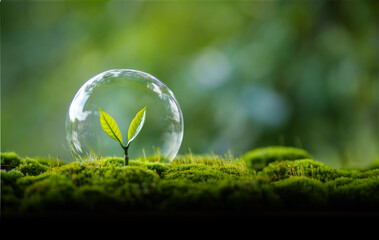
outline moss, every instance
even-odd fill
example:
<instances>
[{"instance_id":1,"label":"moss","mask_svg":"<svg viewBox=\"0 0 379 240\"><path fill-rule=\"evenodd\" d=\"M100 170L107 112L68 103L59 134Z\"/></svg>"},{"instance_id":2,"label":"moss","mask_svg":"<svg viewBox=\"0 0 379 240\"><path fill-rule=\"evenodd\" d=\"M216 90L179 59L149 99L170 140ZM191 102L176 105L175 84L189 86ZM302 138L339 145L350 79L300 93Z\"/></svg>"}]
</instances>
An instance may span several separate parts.
<instances>
[{"instance_id":1,"label":"moss","mask_svg":"<svg viewBox=\"0 0 379 240\"><path fill-rule=\"evenodd\" d=\"M82 171L85 167L78 163L79 162L74 162L62 166L51 169L51 171L60 174L65 175L69 175L76 174Z\"/></svg>"},{"instance_id":2,"label":"moss","mask_svg":"<svg viewBox=\"0 0 379 240\"><path fill-rule=\"evenodd\" d=\"M213 155L195 155L191 153L186 155L177 157L170 165L174 167L176 166L192 164L209 166L216 167L221 170L225 170L225 172L230 171L238 171L238 174L245 173L249 172L243 159L235 158L230 154L227 154L223 156L217 155L211 154Z\"/></svg>"},{"instance_id":3,"label":"moss","mask_svg":"<svg viewBox=\"0 0 379 240\"><path fill-rule=\"evenodd\" d=\"M1 180L2 186L10 184L14 184L15 183L17 179L21 178L25 175L24 174L17 170L14 169L10 171L2 170L1 171Z\"/></svg>"},{"instance_id":4,"label":"moss","mask_svg":"<svg viewBox=\"0 0 379 240\"><path fill-rule=\"evenodd\" d=\"M152 197L158 211L177 211L204 210L213 202L216 200L210 188L206 187L207 185L184 181L177 181L179 182L168 180L170 181L162 180L157 186Z\"/></svg>"},{"instance_id":5,"label":"moss","mask_svg":"<svg viewBox=\"0 0 379 240\"><path fill-rule=\"evenodd\" d=\"M1 200L2 212L2 216L9 214L11 214L11 215L19 212L19 210L21 203L22 199L18 197L14 194L8 192L4 193L2 188Z\"/></svg>"},{"instance_id":6,"label":"moss","mask_svg":"<svg viewBox=\"0 0 379 240\"><path fill-rule=\"evenodd\" d=\"M28 175L21 178L18 178L14 187L14 189L17 195L23 198L26 188L32 185L37 182L44 180L48 178L52 178L63 177L56 173L50 172L46 172L44 173L36 176Z\"/></svg>"},{"instance_id":7,"label":"moss","mask_svg":"<svg viewBox=\"0 0 379 240\"><path fill-rule=\"evenodd\" d=\"M335 168L329 166L325 164L309 159L302 159L304 160L287 161L275 162L270 164L266 167L260 172L258 174L261 178L270 182L274 182L292 177L307 177L319 180L323 182L327 181L332 180L340 176Z\"/></svg>"},{"instance_id":8,"label":"moss","mask_svg":"<svg viewBox=\"0 0 379 240\"><path fill-rule=\"evenodd\" d=\"M379 177L371 177L369 178L359 179L355 179L345 184L339 185L330 188L330 198L329 205L330 209L347 211L379 211Z\"/></svg>"},{"instance_id":9,"label":"moss","mask_svg":"<svg viewBox=\"0 0 379 240\"><path fill-rule=\"evenodd\" d=\"M165 172L170 168L169 165L165 164L157 163L149 163L151 164L147 164L146 167L147 169L155 172L161 177L163 176L164 172Z\"/></svg>"},{"instance_id":10,"label":"moss","mask_svg":"<svg viewBox=\"0 0 379 240\"><path fill-rule=\"evenodd\" d=\"M119 209L131 211L143 210L141 211L157 210L158 208L156 199L161 199L160 196L155 194L155 190L160 181L156 182L151 182L147 184L130 183L124 184L117 188L114 192L114 198L118 200L119 205Z\"/></svg>"},{"instance_id":11,"label":"moss","mask_svg":"<svg viewBox=\"0 0 379 240\"><path fill-rule=\"evenodd\" d=\"M379 169L373 169L371 170L365 171L358 177L362 178L377 177L379 177Z\"/></svg>"},{"instance_id":12,"label":"moss","mask_svg":"<svg viewBox=\"0 0 379 240\"><path fill-rule=\"evenodd\" d=\"M179 172L189 170L196 170L203 171L210 170L214 169L212 167L207 165L191 164L183 164L181 165L171 166L171 168L166 171L165 174L165 175L168 174L175 172Z\"/></svg>"},{"instance_id":13,"label":"moss","mask_svg":"<svg viewBox=\"0 0 379 240\"><path fill-rule=\"evenodd\" d=\"M200 182L213 181L223 179L230 177L231 176L227 174L219 171L217 171L217 169L210 166L191 164L184 164L186 165L181 165L174 167L171 168L164 173L163 178L169 180L189 181L196 182Z\"/></svg>"},{"instance_id":14,"label":"moss","mask_svg":"<svg viewBox=\"0 0 379 240\"><path fill-rule=\"evenodd\" d=\"M124 166L121 158L106 158L93 162L80 164L76 162L49 167L33 159L24 159L18 167L10 171L2 170L2 209L5 214L19 213L30 214L65 212L117 214L121 213L154 211L163 213L180 211L215 212L263 212L267 211L350 210L357 211L379 209L379 169L368 170L358 169L337 169L312 159L292 160L282 160L273 162L257 173L248 170L244 160L226 156L207 155L202 159L200 155L181 156L171 164L146 161L145 159L131 160L129 166ZM43 166L43 170L35 171L27 170L26 165Z\"/></svg>"},{"instance_id":15,"label":"moss","mask_svg":"<svg viewBox=\"0 0 379 240\"><path fill-rule=\"evenodd\" d=\"M161 178L163 175L163 173L169 169L170 169L170 165L166 163L160 163L150 162L142 160L133 160L129 162L130 166L137 166L156 172Z\"/></svg>"},{"instance_id":16,"label":"moss","mask_svg":"<svg viewBox=\"0 0 379 240\"><path fill-rule=\"evenodd\" d=\"M163 163L155 162L152 160L156 158L151 157L151 158L144 159L144 158L129 160L129 166L136 166L141 167L147 170L151 170L156 172L159 176L171 166L167 163ZM95 162L90 162L84 163L80 166L87 167L92 167L111 168L120 168L125 167L125 162L123 158L115 157L107 157Z\"/></svg>"},{"instance_id":17,"label":"moss","mask_svg":"<svg viewBox=\"0 0 379 240\"><path fill-rule=\"evenodd\" d=\"M185 170L185 171L169 173L165 175L165 179L174 180L186 181L199 182L203 182L219 180L225 178L229 177L229 175L225 174L212 170Z\"/></svg>"},{"instance_id":18,"label":"moss","mask_svg":"<svg viewBox=\"0 0 379 240\"><path fill-rule=\"evenodd\" d=\"M229 178L217 181L217 185L213 182L172 181L170 180L163 180L158 183L151 197L156 205L158 210L166 212L173 211L200 211L205 213L214 212L236 212L263 211L276 209L278 205L278 198L271 188L266 185L261 185L251 181L234 181Z\"/></svg>"},{"instance_id":19,"label":"moss","mask_svg":"<svg viewBox=\"0 0 379 240\"><path fill-rule=\"evenodd\" d=\"M20 172L16 170L13 169L10 171L1 170L1 201L2 209L5 209L6 212L18 211L17 210L20 204L21 198L21 197L18 190L17 192L17 185L16 183L18 179L22 179L24 175Z\"/></svg>"},{"instance_id":20,"label":"moss","mask_svg":"<svg viewBox=\"0 0 379 240\"><path fill-rule=\"evenodd\" d=\"M21 161L20 157L15 153L13 152L4 152L6 153L1 153L1 169L10 170L14 168L15 168L20 165Z\"/></svg>"},{"instance_id":21,"label":"moss","mask_svg":"<svg viewBox=\"0 0 379 240\"><path fill-rule=\"evenodd\" d=\"M18 186L26 186L24 187L31 185L36 182L43 180L50 177L60 176L59 174L52 172L47 172L40 174L36 176L28 175L25 176L16 180L18 181L16 182Z\"/></svg>"},{"instance_id":22,"label":"moss","mask_svg":"<svg viewBox=\"0 0 379 240\"><path fill-rule=\"evenodd\" d=\"M326 183L326 186L329 188L335 188L346 185L354 181L354 179L349 177L340 177L338 178L337 178L333 180Z\"/></svg>"},{"instance_id":23,"label":"moss","mask_svg":"<svg viewBox=\"0 0 379 240\"><path fill-rule=\"evenodd\" d=\"M115 210L119 204L117 200L111 196L111 194L105 190L105 188L101 186L90 186L86 185L77 188L74 194L74 200L79 212L80 211L89 211L104 212L108 212L112 209Z\"/></svg>"},{"instance_id":24,"label":"moss","mask_svg":"<svg viewBox=\"0 0 379 240\"><path fill-rule=\"evenodd\" d=\"M363 170L354 169L342 168L340 169L336 169L337 173L337 177L343 177L356 178L360 178L362 174L362 172Z\"/></svg>"},{"instance_id":25,"label":"moss","mask_svg":"<svg viewBox=\"0 0 379 240\"><path fill-rule=\"evenodd\" d=\"M242 157L246 163L248 169L253 170L260 171L269 164L273 162L276 162L288 160L308 159L312 158L309 153L302 149L295 148L291 147L277 146L272 146L270 147L258 148L253 150L246 153Z\"/></svg>"},{"instance_id":26,"label":"moss","mask_svg":"<svg viewBox=\"0 0 379 240\"><path fill-rule=\"evenodd\" d=\"M21 172L25 175L30 175L35 176L45 172L49 169L47 166L43 165L35 160L34 159L27 158L23 160L22 161L22 162L16 169Z\"/></svg>"},{"instance_id":27,"label":"moss","mask_svg":"<svg viewBox=\"0 0 379 240\"><path fill-rule=\"evenodd\" d=\"M114 189L118 186L127 183L137 183L142 184L155 182L159 180L159 175L155 172L142 167L136 166L128 166L116 167L113 165L110 166L108 165L100 167L94 166L83 166L78 163L71 163L62 167L52 170L52 171L61 175L65 175L69 179L77 186L90 185L102 185L106 187Z\"/></svg>"},{"instance_id":28,"label":"moss","mask_svg":"<svg viewBox=\"0 0 379 240\"><path fill-rule=\"evenodd\" d=\"M36 213L49 212L62 212L71 209L71 205L73 202L73 194L75 190L75 186L66 178L62 176L56 175L50 175L42 180L40 180L35 182L26 188L24 196L22 200L21 207L22 212L32 212Z\"/></svg>"},{"instance_id":29,"label":"moss","mask_svg":"<svg viewBox=\"0 0 379 240\"><path fill-rule=\"evenodd\" d=\"M225 209L231 211L236 211L241 212L248 211L252 211L256 212L273 210L277 209L279 205L279 199L276 193L274 192L272 187L266 184L259 184L255 181L247 180L237 181L221 181L217 188L214 189L216 195L220 210ZM209 185L210 189L214 186Z\"/></svg>"},{"instance_id":30,"label":"moss","mask_svg":"<svg viewBox=\"0 0 379 240\"><path fill-rule=\"evenodd\" d=\"M289 210L320 210L324 209L327 205L328 198L328 194L327 189L323 183L318 180L305 177L292 177L287 179L279 181L274 184L274 190L277 194L284 209Z\"/></svg>"},{"instance_id":31,"label":"moss","mask_svg":"<svg viewBox=\"0 0 379 240\"><path fill-rule=\"evenodd\" d=\"M123 158L111 157L107 157L101 160L101 165L107 167L120 167L125 166L125 160Z\"/></svg>"},{"instance_id":32,"label":"moss","mask_svg":"<svg viewBox=\"0 0 379 240\"><path fill-rule=\"evenodd\" d=\"M116 188L125 184L135 183L141 185L145 184L148 185L153 184L160 179L158 175L154 172L140 167L134 166L128 166L128 167L116 169L112 169L108 170L103 173L103 179L97 179L106 185L111 187Z\"/></svg>"}]
</instances>

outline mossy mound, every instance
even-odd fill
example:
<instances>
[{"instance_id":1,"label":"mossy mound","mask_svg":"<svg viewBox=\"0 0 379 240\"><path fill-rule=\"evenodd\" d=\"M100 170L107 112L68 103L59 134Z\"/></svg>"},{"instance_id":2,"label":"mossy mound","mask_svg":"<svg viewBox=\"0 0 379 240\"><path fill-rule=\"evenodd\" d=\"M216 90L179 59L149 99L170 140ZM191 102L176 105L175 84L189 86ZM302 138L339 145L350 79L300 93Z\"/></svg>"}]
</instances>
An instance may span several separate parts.
<instances>
[{"instance_id":1,"label":"mossy mound","mask_svg":"<svg viewBox=\"0 0 379 240\"><path fill-rule=\"evenodd\" d=\"M379 195L379 176L375 176L377 177L373 177L354 179L343 179L342 183L340 178L334 181L327 184L329 192L329 203L333 210L346 211L347 208L350 211L378 211Z\"/></svg>"},{"instance_id":2,"label":"mossy mound","mask_svg":"<svg viewBox=\"0 0 379 240\"><path fill-rule=\"evenodd\" d=\"M274 182L292 177L306 177L318 180L324 182L332 180L344 174L345 173L341 173L336 169L320 162L315 161L311 159L302 159L304 160L283 161L271 163L261 171L258 174L261 180L270 182Z\"/></svg>"},{"instance_id":3,"label":"mossy mound","mask_svg":"<svg viewBox=\"0 0 379 240\"><path fill-rule=\"evenodd\" d=\"M182 165L171 168L168 170L164 172L163 178L169 180L173 180L199 182L215 181L223 179L228 177L229 175L225 173L216 170L216 169L209 166L203 165L189 164L185 164L187 165Z\"/></svg>"},{"instance_id":4,"label":"mossy mound","mask_svg":"<svg viewBox=\"0 0 379 240\"><path fill-rule=\"evenodd\" d=\"M308 159L312 158L310 154L306 151L302 149L292 147L276 146L272 146L270 147L258 148L248 152L243 155L242 157L246 163L248 169L253 170L260 171L269 164L273 162L276 162L288 160Z\"/></svg>"},{"instance_id":5,"label":"mossy mound","mask_svg":"<svg viewBox=\"0 0 379 240\"><path fill-rule=\"evenodd\" d=\"M1 169L10 170L17 167L21 162L21 159L16 153L12 152L4 152L6 153L1 153Z\"/></svg>"},{"instance_id":6,"label":"mossy mound","mask_svg":"<svg viewBox=\"0 0 379 240\"><path fill-rule=\"evenodd\" d=\"M280 196L281 205L285 207L286 210L320 210L324 209L327 205L328 197L328 192L326 186L320 181L312 178L302 177L291 177L284 180L279 181L274 183L274 192Z\"/></svg>"},{"instance_id":7,"label":"mossy mound","mask_svg":"<svg viewBox=\"0 0 379 240\"><path fill-rule=\"evenodd\" d=\"M23 160L22 159L21 163L15 168L24 174L26 175L30 175L35 176L45 172L48 170L48 167L44 165L38 161L33 159L27 158Z\"/></svg>"},{"instance_id":8,"label":"mossy mound","mask_svg":"<svg viewBox=\"0 0 379 240\"><path fill-rule=\"evenodd\" d=\"M49 214L57 215L70 213L75 214L93 215L97 213L123 215L151 212L161 214L183 212L222 213L260 213L294 211L379 211L379 169L337 169L312 159L288 160L287 151L281 158L279 152L284 149L271 147L274 151L278 160L268 163L262 170L248 169L246 159L240 159L229 156L209 155L205 156L188 154L177 158L171 164L151 161L144 159L130 160L130 166L124 166L123 158L106 158L86 163L48 164L42 159L20 159L16 167L1 170L1 190L2 214L5 218Z\"/></svg>"}]
</instances>

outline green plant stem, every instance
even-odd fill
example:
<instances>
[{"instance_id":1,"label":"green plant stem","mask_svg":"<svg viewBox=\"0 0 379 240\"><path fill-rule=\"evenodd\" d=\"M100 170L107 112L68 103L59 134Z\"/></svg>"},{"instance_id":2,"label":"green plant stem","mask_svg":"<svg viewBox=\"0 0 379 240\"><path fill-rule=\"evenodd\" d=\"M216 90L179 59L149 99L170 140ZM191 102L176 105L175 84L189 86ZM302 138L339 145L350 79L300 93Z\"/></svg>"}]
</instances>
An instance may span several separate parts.
<instances>
[{"instance_id":1,"label":"green plant stem","mask_svg":"<svg viewBox=\"0 0 379 240\"><path fill-rule=\"evenodd\" d=\"M124 151L125 166L128 166L129 159L128 155L128 151L129 145L125 147L123 147Z\"/></svg>"}]
</instances>

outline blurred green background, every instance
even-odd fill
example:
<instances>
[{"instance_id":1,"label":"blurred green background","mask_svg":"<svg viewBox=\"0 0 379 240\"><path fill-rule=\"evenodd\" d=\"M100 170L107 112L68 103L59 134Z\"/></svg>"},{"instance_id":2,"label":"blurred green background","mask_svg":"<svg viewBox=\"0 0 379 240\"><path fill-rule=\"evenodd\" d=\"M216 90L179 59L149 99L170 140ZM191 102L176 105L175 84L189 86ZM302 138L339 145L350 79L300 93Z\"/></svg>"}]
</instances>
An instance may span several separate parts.
<instances>
[{"instance_id":1,"label":"blurred green background","mask_svg":"<svg viewBox=\"0 0 379 240\"><path fill-rule=\"evenodd\" d=\"M316 159L334 166L366 166L379 157L379 150L378 17L378 1L226 1L218 2L196 1L59 1L13 2L1 1L1 151L16 151L22 156L45 156L71 158L65 137L65 118L68 107L77 90L91 77L106 70L121 68L141 70L157 77L173 91L182 108L184 119L184 138L180 152L209 153L223 154L230 150L235 156L253 148L270 145L283 145L301 147L309 151Z\"/></svg>"}]
</instances>

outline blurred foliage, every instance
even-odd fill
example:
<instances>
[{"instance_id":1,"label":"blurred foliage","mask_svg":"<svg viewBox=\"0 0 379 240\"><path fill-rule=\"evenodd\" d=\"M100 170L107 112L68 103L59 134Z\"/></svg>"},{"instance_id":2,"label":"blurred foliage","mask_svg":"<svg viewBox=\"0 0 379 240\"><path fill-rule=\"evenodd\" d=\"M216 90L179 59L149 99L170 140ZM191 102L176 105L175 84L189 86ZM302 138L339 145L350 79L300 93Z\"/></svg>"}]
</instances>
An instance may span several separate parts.
<instances>
[{"instance_id":1,"label":"blurred foliage","mask_svg":"<svg viewBox=\"0 0 379 240\"><path fill-rule=\"evenodd\" d=\"M283 145L304 148L315 158L334 166L368 165L379 156L378 44L378 1L372 1L211 1L104 1L12 2L2 1L1 6L1 145L2 151L16 151L22 155L71 158L67 147L64 124L66 112L73 97L82 84L94 75L110 69L124 68L141 70L157 77L173 91L183 110L185 129L181 152L212 153L223 154L229 150L238 155L256 147L268 145Z\"/></svg>"}]
</instances>

